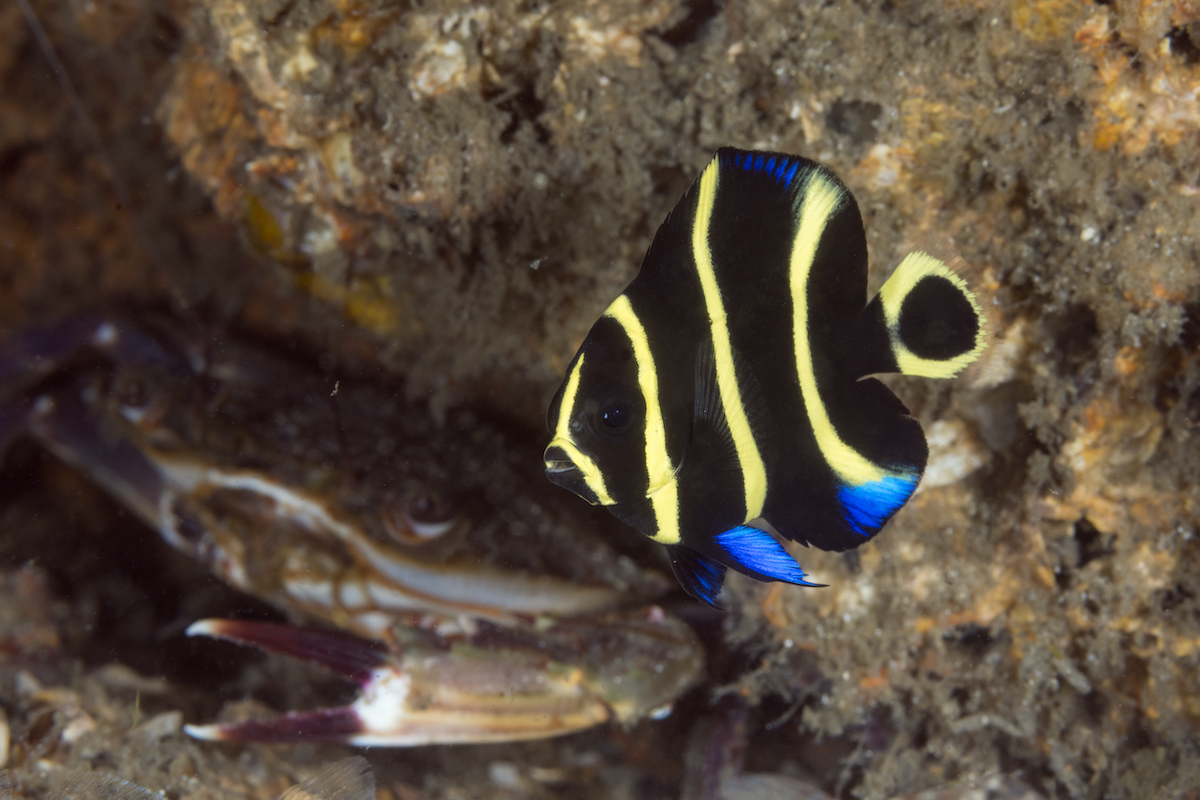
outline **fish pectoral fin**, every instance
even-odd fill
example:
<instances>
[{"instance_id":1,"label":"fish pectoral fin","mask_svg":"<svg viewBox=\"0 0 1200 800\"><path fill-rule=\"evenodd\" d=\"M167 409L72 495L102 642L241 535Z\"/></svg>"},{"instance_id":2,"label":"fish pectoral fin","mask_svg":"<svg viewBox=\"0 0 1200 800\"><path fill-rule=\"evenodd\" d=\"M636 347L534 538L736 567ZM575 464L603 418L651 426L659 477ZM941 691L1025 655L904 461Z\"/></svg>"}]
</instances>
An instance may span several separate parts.
<instances>
[{"instance_id":1,"label":"fish pectoral fin","mask_svg":"<svg viewBox=\"0 0 1200 800\"><path fill-rule=\"evenodd\" d=\"M706 340L698 346L696 354L692 434L684 466L688 469L716 472L742 471L742 465L739 458L734 434L726 414L717 373L717 365L712 343ZM747 422L752 430L762 430L765 419L765 401L762 390L748 369L740 367L743 361L735 352L733 356L734 378L742 407Z\"/></svg>"},{"instance_id":2,"label":"fish pectoral fin","mask_svg":"<svg viewBox=\"0 0 1200 800\"><path fill-rule=\"evenodd\" d=\"M715 600L723 588L726 567L686 547L677 545L666 547L673 572L684 590L691 596L715 608L722 608Z\"/></svg>"},{"instance_id":3,"label":"fish pectoral fin","mask_svg":"<svg viewBox=\"0 0 1200 800\"><path fill-rule=\"evenodd\" d=\"M731 469L739 468L735 444L725 412L716 371L716 364L712 344L706 340L699 345L696 352L692 441L689 447L689 454L694 454L694 448L701 447L708 451L703 454L710 465Z\"/></svg>"},{"instance_id":4,"label":"fish pectoral fin","mask_svg":"<svg viewBox=\"0 0 1200 800\"><path fill-rule=\"evenodd\" d=\"M759 580L768 581L781 581L798 585L817 587L823 585L809 581L800 566L775 538L765 531L742 524L714 537L713 544L728 560L729 566Z\"/></svg>"}]
</instances>

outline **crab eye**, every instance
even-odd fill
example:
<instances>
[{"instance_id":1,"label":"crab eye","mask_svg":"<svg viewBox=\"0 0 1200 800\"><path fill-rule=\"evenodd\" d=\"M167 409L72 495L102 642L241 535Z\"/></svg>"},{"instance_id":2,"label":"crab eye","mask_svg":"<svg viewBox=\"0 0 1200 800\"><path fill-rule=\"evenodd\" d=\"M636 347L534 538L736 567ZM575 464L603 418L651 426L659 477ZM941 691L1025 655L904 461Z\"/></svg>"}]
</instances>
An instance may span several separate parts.
<instances>
[{"instance_id":1,"label":"crab eye","mask_svg":"<svg viewBox=\"0 0 1200 800\"><path fill-rule=\"evenodd\" d=\"M457 520L457 516L449 503L438 494L430 491L422 491L413 496L407 505L405 518L411 530L423 539L437 538L450 530Z\"/></svg>"},{"instance_id":2,"label":"crab eye","mask_svg":"<svg viewBox=\"0 0 1200 800\"><path fill-rule=\"evenodd\" d=\"M461 519L454 506L439 493L425 487L421 487L401 497L392 498L384 504L383 519L386 529L393 538L405 544L419 544L435 540L455 529Z\"/></svg>"},{"instance_id":3,"label":"crab eye","mask_svg":"<svg viewBox=\"0 0 1200 800\"><path fill-rule=\"evenodd\" d=\"M109 400L113 405L114 410L129 422L147 429L152 428L160 422L168 412L169 403L161 387L137 371L129 370L117 373L108 391Z\"/></svg>"},{"instance_id":4,"label":"crab eye","mask_svg":"<svg viewBox=\"0 0 1200 800\"><path fill-rule=\"evenodd\" d=\"M118 403L123 407L135 409L145 408L150 402L151 394L144 380L136 377L131 377L118 382L115 388L114 395Z\"/></svg>"}]
</instances>

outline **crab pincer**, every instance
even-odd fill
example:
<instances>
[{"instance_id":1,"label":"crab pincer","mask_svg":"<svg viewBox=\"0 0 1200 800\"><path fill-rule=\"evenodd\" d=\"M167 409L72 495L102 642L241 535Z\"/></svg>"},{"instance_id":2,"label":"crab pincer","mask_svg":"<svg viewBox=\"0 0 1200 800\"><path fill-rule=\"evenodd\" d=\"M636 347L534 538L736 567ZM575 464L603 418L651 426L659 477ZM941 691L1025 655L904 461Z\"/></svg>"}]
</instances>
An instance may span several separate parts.
<instances>
[{"instance_id":1,"label":"crab pincer","mask_svg":"<svg viewBox=\"0 0 1200 800\"><path fill-rule=\"evenodd\" d=\"M471 743L533 739L574 732L611 720L627 723L664 708L689 685L690 677L660 670L673 662L691 639L686 624L650 609L646 613L609 615L553 623L540 628L512 629L481 621L473 632L443 636L406 631L408 641L387 646L347 634L271 623L205 620L192 624L187 633L213 636L318 663L360 686L360 696L349 706L291 713L264 720L187 727L189 734L202 739L290 742L309 740L334 740L361 746L410 746L437 743Z\"/></svg>"}]
</instances>

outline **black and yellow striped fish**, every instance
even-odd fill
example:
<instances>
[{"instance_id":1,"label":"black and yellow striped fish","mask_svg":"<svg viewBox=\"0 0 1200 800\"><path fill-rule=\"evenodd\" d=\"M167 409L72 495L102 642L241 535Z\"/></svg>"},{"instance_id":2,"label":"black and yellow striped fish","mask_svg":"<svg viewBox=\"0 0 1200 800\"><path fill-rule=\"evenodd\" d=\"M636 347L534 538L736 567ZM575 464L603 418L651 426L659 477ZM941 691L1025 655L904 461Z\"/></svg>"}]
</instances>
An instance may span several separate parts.
<instances>
[{"instance_id":1,"label":"black and yellow striped fish","mask_svg":"<svg viewBox=\"0 0 1200 800\"><path fill-rule=\"evenodd\" d=\"M767 528L793 540L834 551L849 550L870 539L912 495L927 463L927 447L921 427L889 389L868 375L887 372L949 379L978 357L985 346L984 317L967 284L942 261L922 251L907 255L875 298L866 303L867 251L863 223L854 197L832 172L802 157L722 148L660 227L638 275L590 330L547 413L553 438L544 455L548 477L667 547L674 572L687 592L711 605L721 589L727 567L762 580L814 585Z\"/></svg>"}]
</instances>

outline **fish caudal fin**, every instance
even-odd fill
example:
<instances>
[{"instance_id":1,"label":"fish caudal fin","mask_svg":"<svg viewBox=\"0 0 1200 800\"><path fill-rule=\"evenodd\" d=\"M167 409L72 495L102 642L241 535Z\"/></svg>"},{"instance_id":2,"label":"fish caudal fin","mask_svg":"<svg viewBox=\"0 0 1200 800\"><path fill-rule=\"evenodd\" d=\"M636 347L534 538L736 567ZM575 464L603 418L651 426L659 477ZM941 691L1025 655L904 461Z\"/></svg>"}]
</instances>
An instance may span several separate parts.
<instances>
[{"instance_id":1,"label":"fish caudal fin","mask_svg":"<svg viewBox=\"0 0 1200 800\"><path fill-rule=\"evenodd\" d=\"M916 250L905 257L864 312L856 357L860 359L859 375L884 372L943 379L954 377L981 355L986 345L988 321L975 294L964 279L946 261L923 250Z\"/></svg>"},{"instance_id":2,"label":"fish caudal fin","mask_svg":"<svg viewBox=\"0 0 1200 800\"><path fill-rule=\"evenodd\" d=\"M667 546L667 550L673 572L684 590L691 596L715 608L720 608L716 600L722 589L727 568L722 564L707 558L685 546Z\"/></svg>"}]
</instances>

